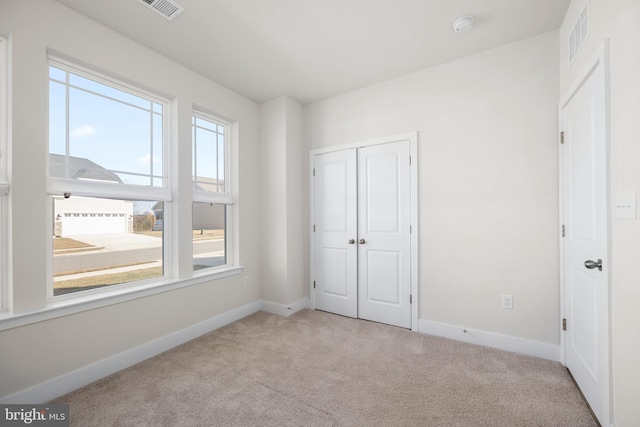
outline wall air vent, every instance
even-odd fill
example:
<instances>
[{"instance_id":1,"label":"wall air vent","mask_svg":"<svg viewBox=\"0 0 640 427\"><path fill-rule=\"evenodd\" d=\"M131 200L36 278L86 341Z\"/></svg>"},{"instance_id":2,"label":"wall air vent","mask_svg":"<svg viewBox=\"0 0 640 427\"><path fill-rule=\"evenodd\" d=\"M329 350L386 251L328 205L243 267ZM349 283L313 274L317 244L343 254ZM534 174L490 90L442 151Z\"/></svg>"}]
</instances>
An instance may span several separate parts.
<instances>
[{"instance_id":1,"label":"wall air vent","mask_svg":"<svg viewBox=\"0 0 640 427\"><path fill-rule=\"evenodd\" d=\"M137 0L146 5L170 21L174 20L178 16L186 9L172 0Z\"/></svg>"},{"instance_id":2,"label":"wall air vent","mask_svg":"<svg viewBox=\"0 0 640 427\"><path fill-rule=\"evenodd\" d=\"M587 3L577 19L577 21L573 27L569 36L568 45L569 63L571 64L583 46L589 34L589 24L588 3Z\"/></svg>"}]
</instances>

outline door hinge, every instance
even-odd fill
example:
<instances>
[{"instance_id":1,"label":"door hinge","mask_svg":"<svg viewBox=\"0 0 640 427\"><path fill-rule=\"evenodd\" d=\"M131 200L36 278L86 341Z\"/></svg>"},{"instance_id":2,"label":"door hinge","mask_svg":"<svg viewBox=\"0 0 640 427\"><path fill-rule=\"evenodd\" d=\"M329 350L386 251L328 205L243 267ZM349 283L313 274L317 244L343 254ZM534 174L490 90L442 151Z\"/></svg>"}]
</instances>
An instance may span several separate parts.
<instances>
[{"instance_id":1,"label":"door hinge","mask_svg":"<svg viewBox=\"0 0 640 427\"><path fill-rule=\"evenodd\" d=\"M567 330L567 323L566 318L563 318L562 321L562 330L565 331Z\"/></svg>"},{"instance_id":2,"label":"door hinge","mask_svg":"<svg viewBox=\"0 0 640 427\"><path fill-rule=\"evenodd\" d=\"M313 174L314 178L316 174L316 171L314 167L313 169Z\"/></svg>"},{"instance_id":3,"label":"door hinge","mask_svg":"<svg viewBox=\"0 0 640 427\"><path fill-rule=\"evenodd\" d=\"M313 232L316 232L316 226L314 223L313 228Z\"/></svg>"},{"instance_id":4,"label":"door hinge","mask_svg":"<svg viewBox=\"0 0 640 427\"><path fill-rule=\"evenodd\" d=\"M313 281L313 288L316 289L316 281Z\"/></svg>"},{"instance_id":5,"label":"door hinge","mask_svg":"<svg viewBox=\"0 0 640 427\"><path fill-rule=\"evenodd\" d=\"M565 237L565 225L562 225L562 237Z\"/></svg>"},{"instance_id":6,"label":"door hinge","mask_svg":"<svg viewBox=\"0 0 640 427\"><path fill-rule=\"evenodd\" d=\"M413 157L409 156L409 163L411 166L412 162L412 158Z\"/></svg>"},{"instance_id":7,"label":"door hinge","mask_svg":"<svg viewBox=\"0 0 640 427\"><path fill-rule=\"evenodd\" d=\"M564 131L560 132L560 143L563 144L564 144Z\"/></svg>"},{"instance_id":8,"label":"door hinge","mask_svg":"<svg viewBox=\"0 0 640 427\"><path fill-rule=\"evenodd\" d=\"M410 304L412 304L412 295L410 295Z\"/></svg>"},{"instance_id":9,"label":"door hinge","mask_svg":"<svg viewBox=\"0 0 640 427\"><path fill-rule=\"evenodd\" d=\"M410 234L412 234L412 227L410 224Z\"/></svg>"}]
</instances>

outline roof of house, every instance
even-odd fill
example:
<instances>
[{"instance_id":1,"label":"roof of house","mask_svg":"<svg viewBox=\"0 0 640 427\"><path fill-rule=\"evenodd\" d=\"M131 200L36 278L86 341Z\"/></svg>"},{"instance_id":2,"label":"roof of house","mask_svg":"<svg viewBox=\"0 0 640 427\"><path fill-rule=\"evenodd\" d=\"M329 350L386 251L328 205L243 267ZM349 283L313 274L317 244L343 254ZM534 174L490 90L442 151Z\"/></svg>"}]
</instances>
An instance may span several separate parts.
<instances>
[{"instance_id":1,"label":"roof of house","mask_svg":"<svg viewBox=\"0 0 640 427\"><path fill-rule=\"evenodd\" d=\"M108 181L123 183L118 175L113 172L108 170L88 159L84 158L54 154L50 154L49 169L49 176L63 178L67 177L74 179L82 179ZM68 164L65 162L68 158ZM68 176L66 172L68 168Z\"/></svg>"}]
</instances>

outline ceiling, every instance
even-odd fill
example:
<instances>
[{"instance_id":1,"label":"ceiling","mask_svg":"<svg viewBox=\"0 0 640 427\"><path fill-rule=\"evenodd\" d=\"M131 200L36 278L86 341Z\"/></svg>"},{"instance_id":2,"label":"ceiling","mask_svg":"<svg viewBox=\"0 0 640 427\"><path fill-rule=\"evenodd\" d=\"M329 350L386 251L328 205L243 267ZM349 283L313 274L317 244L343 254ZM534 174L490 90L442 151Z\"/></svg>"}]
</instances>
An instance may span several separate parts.
<instances>
[{"instance_id":1,"label":"ceiling","mask_svg":"<svg viewBox=\"0 0 640 427\"><path fill-rule=\"evenodd\" d=\"M452 60L559 28L571 0L214 0L177 0L186 10L173 21L168 21L137 0L56 0L61 3L235 91L257 102L261 102L285 95L305 104L397 77ZM467 33L457 34L452 31L452 22L461 15L475 15L474 27Z\"/></svg>"}]
</instances>

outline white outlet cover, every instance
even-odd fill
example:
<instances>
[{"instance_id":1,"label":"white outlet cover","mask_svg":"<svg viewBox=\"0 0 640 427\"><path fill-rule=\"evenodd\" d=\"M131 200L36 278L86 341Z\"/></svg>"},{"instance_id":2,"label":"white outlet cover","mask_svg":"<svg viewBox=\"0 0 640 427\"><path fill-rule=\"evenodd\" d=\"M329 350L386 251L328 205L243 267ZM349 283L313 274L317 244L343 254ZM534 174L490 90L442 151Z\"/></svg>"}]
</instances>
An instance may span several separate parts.
<instances>
[{"instance_id":1,"label":"white outlet cover","mask_svg":"<svg viewBox=\"0 0 640 427\"><path fill-rule=\"evenodd\" d=\"M636 191L621 191L616 194L615 211L615 215L617 219L636 219Z\"/></svg>"},{"instance_id":2,"label":"white outlet cover","mask_svg":"<svg viewBox=\"0 0 640 427\"><path fill-rule=\"evenodd\" d=\"M502 294L502 308L505 309L513 309L513 296L511 295Z\"/></svg>"}]
</instances>

